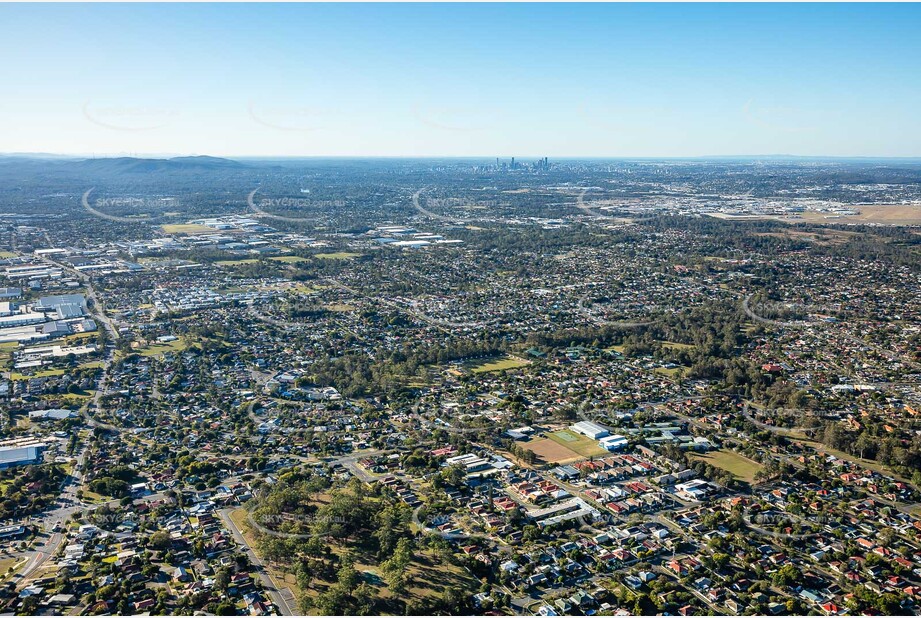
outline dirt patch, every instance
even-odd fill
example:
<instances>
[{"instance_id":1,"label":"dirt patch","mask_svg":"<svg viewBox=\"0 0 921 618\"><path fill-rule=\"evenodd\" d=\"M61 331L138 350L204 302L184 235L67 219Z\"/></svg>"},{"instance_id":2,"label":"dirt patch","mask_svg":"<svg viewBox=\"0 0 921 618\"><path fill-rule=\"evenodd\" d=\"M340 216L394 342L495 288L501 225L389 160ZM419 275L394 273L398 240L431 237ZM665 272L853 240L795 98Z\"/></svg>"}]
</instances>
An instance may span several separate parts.
<instances>
[{"instance_id":1,"label":"dirt patch","mask_svg":"<svg viewBox=\"0 0 921 618\"><path fill-rule=\"evenodd\" d=\"M553 464L563 464L578 461L585 458L574 451L548 438L541 438L522 444L525 448L535 453L544 463Z\"/></svg>"},{"instance_id":2,"label":"dirt patch","mask_svg":"<svg viewBox=\"0 0 921 618\"><path fill-rule=\"evenodd\" d=\"M854 206L852 210L859 211L859 214L851 215L838 215L828 212L806 211L802 213L800 218L796 219L781 218L782 220L794 222L827 223L876 223L894 225L921 225L921 204L904 205L894 204L890 205L868 205Z\"/></svg>"}]
</instances>

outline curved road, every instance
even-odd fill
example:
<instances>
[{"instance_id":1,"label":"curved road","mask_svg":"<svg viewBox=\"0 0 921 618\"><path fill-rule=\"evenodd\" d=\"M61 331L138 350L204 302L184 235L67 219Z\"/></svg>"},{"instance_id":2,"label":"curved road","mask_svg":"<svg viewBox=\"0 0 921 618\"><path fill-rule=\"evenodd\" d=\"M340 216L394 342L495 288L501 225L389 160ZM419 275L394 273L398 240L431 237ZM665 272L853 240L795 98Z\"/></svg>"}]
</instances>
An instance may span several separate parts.
<instances>
[{"instance_id":1,"label":"curved road","mask_svg":"<svg viewBox=\"0 0 921 618\"><path fill-rule=\"evenodd\" d=\"M745 313L752 319L758 322L780 327L797 328L805 326L807 325L803 323L789 322L783 322L762 317L756 314L750 307L750 300L753 298L754 294L750 294L743 299L742 307Z\"/></svg>"},{"instance_id":2,"label":"curved road","mask_svg":"<svg viewBox=\"0 0 921 618\"><path fill-rule=\"evenodd\" d=\"M420 197L425 188L416 191L412 197L413 206L421 213L426 216L431 218L458 224L465 224L469 222L468 219L443 215L430 211L421 205L420 201Z\"/></svg>"}]
</instances>

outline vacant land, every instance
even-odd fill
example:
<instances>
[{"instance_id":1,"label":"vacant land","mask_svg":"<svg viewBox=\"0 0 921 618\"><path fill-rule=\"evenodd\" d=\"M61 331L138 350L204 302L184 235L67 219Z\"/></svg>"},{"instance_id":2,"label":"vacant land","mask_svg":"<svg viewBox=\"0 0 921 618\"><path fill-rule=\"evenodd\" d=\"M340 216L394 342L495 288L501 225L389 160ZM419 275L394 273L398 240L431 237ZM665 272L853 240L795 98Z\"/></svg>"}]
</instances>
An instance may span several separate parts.
<instances>
[{"instance_id":1,"label":"vacant land","mask_svg":"<svg viewBox=\"0 0 921 618\"><path fill-rule=\"evenodd\" d=\"M358 253L348 252L337 252L333 253L318 253L313 256L320 259L332 259L336 260L347 259L351 259L361 257L362 254Z\"/></svg>"},{"instance_id":2,"label":"vacant land","mask_svg":"<svg viewBox=\"0 0 921 618\"><path fill-rule=\"evenodd\" d=\"M89 399L93 397L93 391L87 391L81 394L73 393L67 393L59 395L55 395L55 397L59 397L64 400L73 403L79 404L84 402Z\"/></svg>"},{"instance_id":3,"label":"vacant land","mask_svg":"<svg viewBox=\"0 0 921 618\"><path fill-rule=\"evenodd\" d=\"M669 378L674 378L680 374L682 370L682 367L657 367L652 370L656 373L665 376Z\"/></svg>"},{"instance_id":4,"label":"vacant land","mask_svg":"<svg viewBox=\"0 0 921 618\"><path fill-rule=\"evenodd\" d=\"M188 235L207 233L216 233L220 230L207 226L198 224L164 224L161 227L165 233L170 234L190 234Z\"/></svg>"},{"instance_id":5,"label":"vacant land","mask_svg":"<svg viewBox=\"0 0 921 618\"><path fill-rule=\"evenodd\" d=\"M291 289L301 294L313 294L324 290L328 286L315 285L299 284L292 287Z\"/></svg>"},{"instance_id":6,"label":"vacant land","mask_svg":"<svg viewBox=\"0 0 921 618\"><path fill-rule=\"evenodd\" d=\"M254 264L259 263L259 259L249 258L248 259L232 260L221 260L214 263L220 266L227 266L231 267L249 264Z\"/></svg>"},{"instance_id":7,"label":"vacant land","mask_svg":"<svg viewBox=\"0 0 921 618\"><path fill-rule=\"evenodd\" d=\"M18 343L14 342L0 343L0 368L6 368L12 358L12 352L18 348Z\"/></svg>"},{"instance_id":8,"label":"vacant land","mask_svg":"<svg viewBox=\"0 0 921 618\"><path fill-rule=\"evenodd\" d=\"M522 446L536 454L543 462L550 464L564 464L585 459L577 453L556 441L546 438L541 438L522 444Z\"/></svg>"},{"instance_id":9,"label":"vacant land","mask_svg":"<svg viewBox=\"0 0 921 618\"><path fill-rule=\"evenodd\" d=\"M793 222L824 223L877 223L893 225L921 225L921 205L917 204L902 205L897 203L892 205L861 205L853 208L860 213L855 215L838 215L830 212L808 211L803 212L800 218L794 219L781 218L781 220Z\"/></svg>"},{"instance_id":10,"label":"vacant land","mask_svg":"<svg viewBox=\"0 0 921 618\"><path fill-rule=\"evenodd\" d=\"M515 357L508 356L485 362L479 362L468 367L473 373L480 373L507 370L522 367L531 363L529 361Z\"/></svg>"},{"instance_id":11,"label":"vacant land","mask_svg":"<svg viewBox=\"0 0 921 618\"><path fill-rule=\"evenodd\" d=\"M757 472L762 469L762 465L732 451L726 450L722 450L703 454L692 454L691 458L702 460L714 466L727 471L734 475L738 479L750 483L754 482L754 477Z\"/></svg>"},{"instance_id":12,"label":"vacant land","mask_svg":"<svg viewBox=\"0 0 921 618\"><path fill-rule=\"evenodd\" d=\"M858 234L854 232L829 228L820 233L803 231L796 228L791 228L778 232L766 232L755 234L758 236L766 237L787 238L815 243L822 246L839 245L845 243L852 237Z\"/></svg>"},{"instance_id":13,"label":"vacant land","mask_svg":"<svg viewBox=\"0 0 921 618\"><path fill-rule=\"evenodd\" d=\"M309 258L298 256L291 255L287 256L283 256L273 257L269 260L280 262L287 263L296 263L305 262L309 261Z\"/></svg>"},{"instance_id":14,"label":"vacant land","mask_svg":"<svg viewBox=\"0 0 921 618\"><path fill-rule=\"evenodd\" d=\"M27 380L33 378L49 377L54 376L63 375L66 371L63 369L48 369L46 370L42 370L28 375L17 372L12 372L10 375L10 379L15 380Z\"/></svg>"},{"instance_id":15,"label":"vacant land","mask_svg":"<svg viewBox=\"0 0 921 618\"><path fill-rule=\"evenodd\" d=\"M188 347L188 342L181 338L174 341L163 343L156 343L133 350L143 356L148 357L162 355L166 353L182 351Z\"/></svg>"},{"instance_id":16,"label":"vacant land","mask_svg":"<svg viewBox=\"0 0 921 618\"><path fill-rule=\"evenodd\" d=\"M68 345L82 345L83 340L90 339L94 339L98 338L98 334L95 332L85 332L81 333L76 333L66 336L65 339Z\"/></svg>"}]
</instances>

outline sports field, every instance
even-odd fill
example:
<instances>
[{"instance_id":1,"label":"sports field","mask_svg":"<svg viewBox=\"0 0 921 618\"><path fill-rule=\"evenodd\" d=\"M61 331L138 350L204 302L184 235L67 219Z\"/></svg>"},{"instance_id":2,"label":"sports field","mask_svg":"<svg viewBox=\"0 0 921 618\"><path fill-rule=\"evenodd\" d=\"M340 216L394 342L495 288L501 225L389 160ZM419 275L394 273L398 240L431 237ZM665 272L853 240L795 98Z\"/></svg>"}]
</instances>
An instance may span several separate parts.
<instances>
[{"instance_id":1,"label":"sports field","mask_svg":"<svg viewBox=\"0 0 921 618\"><path fill-rule=\"evenodd\" d=\"M601 447L597 441L569 430L563 430L548 434L548 438L583 457L597 456L604 455L608 453L605 449Z\"/></svg>"},{"instance_id":2,"label":"sports field","mask_svg":"<svg viewBox=\"0 0 921 618\"><path fill-rule=\"evenodd\" d=\"M521 444L523 447L535 453L544 463L551 464L562 464L571 463L585 458L563 445L549 438L541 438Z\"/></svg>"},{"instance_id":3,"label":"sports field","mask_svg":"<svg viewBox=\"0 0 921 618\"><path fill-rule=\"evenodd\" d=\"M481 373L513 369L529 365L529 361L514 357L507 356L481 363L474 364L469 367L472 373Z\"/></svg>"}]
</instances>

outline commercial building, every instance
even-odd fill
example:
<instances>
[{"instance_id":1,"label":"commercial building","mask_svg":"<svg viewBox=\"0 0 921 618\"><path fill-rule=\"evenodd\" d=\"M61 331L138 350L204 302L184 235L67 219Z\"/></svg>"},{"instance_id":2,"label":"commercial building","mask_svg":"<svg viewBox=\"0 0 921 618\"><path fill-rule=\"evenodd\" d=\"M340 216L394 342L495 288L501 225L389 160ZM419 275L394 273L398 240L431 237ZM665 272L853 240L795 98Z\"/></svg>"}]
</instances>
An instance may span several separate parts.
<instances>
[{"instance_id":1,"label":"commercial building","mask_svg":"<svg viewBox=\"0 0 921 618\"><path fill-rule=\"evenodd\" d=\"M0 469L4 469L24 465L41 463L44 449L44 445L32 445L34 446L14 447L10 447L0 448Z\"/></svg>"},{"instance_id":2,"label":"commercial building","mask_svg":"<svg viewBox=\"0 0 921 618\"><path fill-rule=\"evenodd\" d=\"M626 448L628 444L627 438L621 435L610 435L599 440L599 445L609 451L617 451Z\"/></svg>"},{"instance_id":3,"label":"commercial building","mask_svg":"<svg viewBox=\"0 0 921 618\"><path fill-rule=\"evenodd\" d=\"M576 432L596 440L600 440L600 439L610 435L610 431L606 428L598 424L591 421L581 421L571 426L570 429Z\"/></svg>"}]
</instances>

